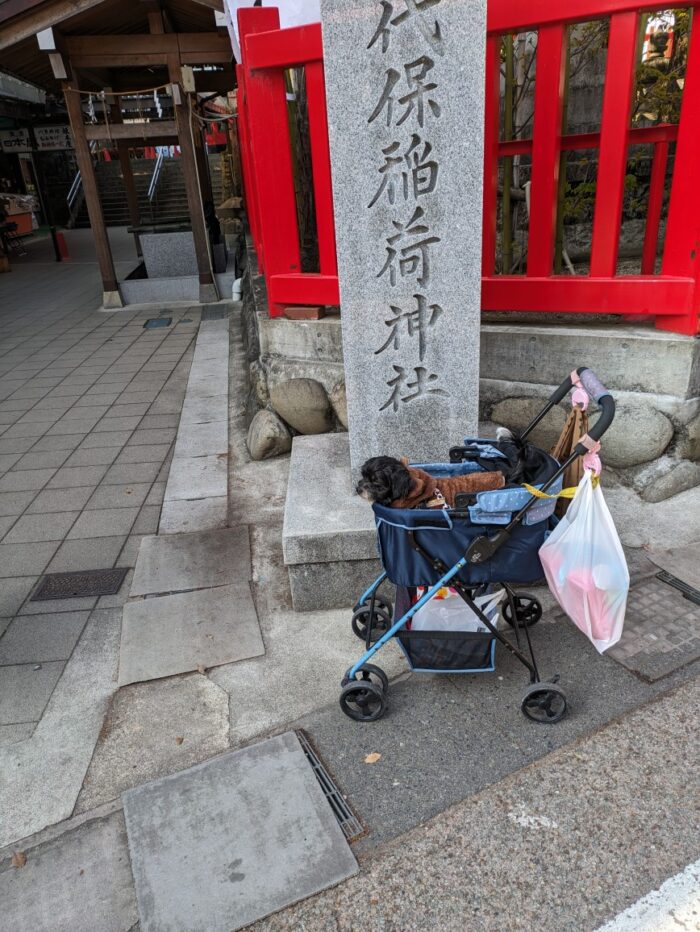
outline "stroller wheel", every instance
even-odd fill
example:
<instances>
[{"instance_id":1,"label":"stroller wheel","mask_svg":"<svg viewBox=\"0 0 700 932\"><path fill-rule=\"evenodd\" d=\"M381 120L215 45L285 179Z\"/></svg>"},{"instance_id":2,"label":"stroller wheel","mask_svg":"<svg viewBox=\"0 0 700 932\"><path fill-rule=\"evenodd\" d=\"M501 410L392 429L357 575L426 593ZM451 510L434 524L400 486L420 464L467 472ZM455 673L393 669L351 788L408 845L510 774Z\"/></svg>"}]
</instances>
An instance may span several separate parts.
<instances>
[{"instance_id":1,"label":"stroller wheel","mask_svg":"<svg viewBox=\"0 0 700 932\"><path fill-rule=\"evenodd\" d=\"M375 601L375 607L372 617L372 632L371 643L377 640L391 627L391 615L382 607L378 607L379 603ZM366 641L367 631L370 619L370 611L368 606L362 606L352 615L351 624L353 632L360 640Z\"/></svg>"},{"instance_id":2,"label":"stroller wheel","mask_svg":"<svg viewBox=\"0 0 700 932\"><path fill-rule=\"evenodd\" d=\"M389 684L388 677L382 669L372 664L366 663L357 673L354 681L359 682L365 682L369 681L380 688L385 694L388 692ZM343 687L351 681L349 675L350 670L348 670L342 682Z\"/></svg>"},{"instance_id":3,"label":"stroller wheel","mask_svg":"<svg viewBox=\"0 0 700 932\"><path fill-rule=\"evenodd\" d=\"M517 621L520 627L529 627L534 625L542 618L542 606L536 598L527 594L521 594L519 595L514 595L513 599ZM510 626L514 628L514 622L510 600L506 599L503 606L503 617Z\"/></svg>"},{"instance_id":4,"label":"stroller wheel","mask_svg":"<svg viewBox=\"0 0 700 932\"><path fill-rule=\"evenodd\" d=\"M340 698L340 706L345 714L356 721L369 722L378 720L384 713L386 706L386 699L383 689L368 679L357 681L352 681L343 688Z\"/></svg>"},{"instance_id":5,"label":"stroller wheel","mask_svg":"<svg viewBox=\"0 0 700 932\"><path fill-rule=\"evenodd\" d=\"M526 717L537 723L552 724L559 721L567 714L567 703L564 691L557 683L538 683L530 684L521 703L521 710Z\"/></svg>"},{"instance_id":6,"label":"stroller wheel","mask_svg":"<svg viewBox=\"0 0 700 932\"><path fill-rule=\"evenodd\" d=\"M393 615L393 607L391 602L380 596L375 596L375 610L378 609L384 612L391 618ZM353 610L355 612L364 607L368 607L371 603L371 597L368 597L365 601L356 603Z\"/></svg>"}]
</instances>

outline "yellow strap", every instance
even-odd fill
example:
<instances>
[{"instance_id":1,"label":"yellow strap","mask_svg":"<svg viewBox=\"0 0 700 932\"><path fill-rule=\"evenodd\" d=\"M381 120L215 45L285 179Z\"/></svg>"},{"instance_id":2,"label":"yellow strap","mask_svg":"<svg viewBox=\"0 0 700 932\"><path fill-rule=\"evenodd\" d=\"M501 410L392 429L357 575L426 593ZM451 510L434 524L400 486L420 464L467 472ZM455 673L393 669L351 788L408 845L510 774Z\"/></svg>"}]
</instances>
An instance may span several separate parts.
<instances>
[{"instance_id":1,"label":"yellow strap","mask_svg":"<svg viewBox=\"0 0 700 932\"><path fill-rule=\"evenodd\" d=\"M523 486L531 495L541 499L555 499L559 498L572 499L575 495L578 487L571 487L564 489L559 493L555 495L551 495L543 492L531 485L524 483ZM600 476L594 476L592 480L592 485L595 489L600 482Z\"/></svg>"}]
</instances>

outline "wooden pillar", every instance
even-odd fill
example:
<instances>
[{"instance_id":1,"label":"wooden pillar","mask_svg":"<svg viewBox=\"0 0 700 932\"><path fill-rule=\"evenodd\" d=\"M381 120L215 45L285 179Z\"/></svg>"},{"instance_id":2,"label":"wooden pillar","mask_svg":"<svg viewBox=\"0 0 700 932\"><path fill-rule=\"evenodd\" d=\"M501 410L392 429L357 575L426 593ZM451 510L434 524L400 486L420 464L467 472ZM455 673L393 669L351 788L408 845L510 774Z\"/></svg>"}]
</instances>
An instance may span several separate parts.
<instances>
[{"instance_id":1,"label":"wooden pillar","mask_svg":"<svg viewBox=\"0 0 700 932\"><path fill-rule=\"evenodd\" d=\"M184 177L199 276L200 302L218 301L219 297L213 273L207 232L204 218L201 191L198 179L197 162L185 92L181 89L182 103L178 104L173 101ZM168 55L169 82L182 86L180 64L178 55Z\"/></svg>"},{"instance_id":2,"label":"wooden pillar","mask_svg":"<svg viewBox=\"0 0 700 932\"><path fill-rule=\"evenodd\" d=\"M133 233L137 255L140 259L142 253L139 234L137 229L140 223L140 212L137 192L135 186L129 151L129 143L125 140L117 140L117 147L127 201L131 226L135 228ZM110 120L112 124L119 124L123 122L120 102L119 98L113 98L113 102L110 107Z\"/></svg>"},{"instance_id":3,"label":"wooden pillar","mask_svg":"<svg viewBox=\"0 0 700 932\"><path fill-rule=\"evenodd\" d=\"M131 225L134 229L133 234L138 257L142 257L142 253L138 229L140 222L140 212L138 199L138 195L136 191L129 153L129 143L123 139L117 142L119 157L125 189Z\"/></svg>"},{"instance_id":4,"label":"wooden pillar","mask_svg":"<svg viewBox=\"0 0 700 932\"><path fill-rule=\"evenodd\" d=\"M77 80L62 83L70 123L74 139L76 160L80 171L85 198L103 284L103 304L105 308L117 308L123 305L117 282L111 250L99 196L92 158L85 132L80 95L75 92L79 86Z\"/></svg>"}]
</instances>

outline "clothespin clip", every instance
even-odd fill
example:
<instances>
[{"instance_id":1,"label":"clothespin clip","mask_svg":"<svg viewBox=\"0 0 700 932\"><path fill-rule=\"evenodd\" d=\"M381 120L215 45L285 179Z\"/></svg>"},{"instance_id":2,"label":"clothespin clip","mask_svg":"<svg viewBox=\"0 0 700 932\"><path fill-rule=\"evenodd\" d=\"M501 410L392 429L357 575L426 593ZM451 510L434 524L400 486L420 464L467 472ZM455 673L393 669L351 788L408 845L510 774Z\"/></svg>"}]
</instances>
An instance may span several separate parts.
<instances>
[{"instance_id":1,"label":"clothespin clip","mask_svg":"<svg viewBox=\"0 0 700 932\"><path fill-rule=\"evenodd\" d=\"M584 470L591 470L595 476L600 476L602 469L602 464L599 455L601 445L599 441L595 441L586 434L578 441L587 448L588 452L584 454L583 461Z\"/></svg>"},{"instance_id":2,"label":"clothespin clip","mask_svg":"<svg viewBox=\"0 0 700 932\"><path fill-rule=\"evenodd\" d=\"M589 403L589 396L582 384L577 371L574 369L570 376L572 383L575 387L572 392L572 396L571 400L574 407L579 406L584 411L586 411Z\"/></svg>"}]
</instances>

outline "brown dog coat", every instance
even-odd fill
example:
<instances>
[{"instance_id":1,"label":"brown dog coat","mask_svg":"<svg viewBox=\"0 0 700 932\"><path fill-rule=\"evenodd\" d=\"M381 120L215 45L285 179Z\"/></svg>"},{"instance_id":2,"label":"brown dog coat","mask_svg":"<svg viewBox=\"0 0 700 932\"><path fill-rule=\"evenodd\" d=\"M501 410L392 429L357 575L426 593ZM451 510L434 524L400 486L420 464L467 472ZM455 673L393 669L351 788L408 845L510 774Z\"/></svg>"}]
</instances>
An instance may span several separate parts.
<instances>
[{"instance_id":1,"label":"brown dog coat","mask_svg":"<svg viewBox=\"0 0 700 932\"><path fill-rule=\"evenodd\" d=\"M505 484L504 475L500 472L474 472L466 475L436 478L421 469L409 466L407 458L402 458L401 462L409 471L412 482L410 494L404 498L394 500L390 506L396 508L415 508L424 503L424 507L441 507L445 503L450 509L454 507L456 495L462 493L474 494L503 488Z\"/></svg>"}]
</instances>

